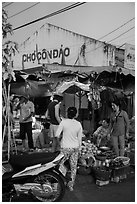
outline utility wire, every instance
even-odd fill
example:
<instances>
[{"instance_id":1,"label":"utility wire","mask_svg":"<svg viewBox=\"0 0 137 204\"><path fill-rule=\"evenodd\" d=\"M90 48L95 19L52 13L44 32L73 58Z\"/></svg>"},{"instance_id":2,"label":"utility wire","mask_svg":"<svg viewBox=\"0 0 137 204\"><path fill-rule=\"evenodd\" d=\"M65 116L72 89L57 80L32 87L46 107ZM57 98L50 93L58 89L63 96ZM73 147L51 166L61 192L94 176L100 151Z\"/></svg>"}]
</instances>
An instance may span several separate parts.
<instances>
[{"instance_id":1,"label":"utility wire","mask_svg":"<svg viewBox=\"0 0 137 204\"><path fill-rule=\"evenodd\" d=\"M15 2L10 2L12 3L7 4L4 6L2 7L4 8L14 3Z\"/></svg>"},{"instance_id":2,"label":"utility wire","mask_svg":"<svg viewBox=\"0 0 137 204\"><path fill-rule=\"evenodd\" d=\"M42 20L56 15L64 12L74 8L83 4L87 2L80 2L82 3L78 2L76 3L75 3L71 5L57 11L52 13L40 18L25 24L15 28L12 30L15 31L16 30L24 27L37 22Z\"/></svg>"},{"instance_id":3,"label":"utility wire","mask_svg":"<svg viewBox=\"0 0 137 204\"><path fill-rule=\"evenodd\" d=\"M117 47L119 48L123 47L126 43L127 42L123 43L121 46ZM133 40L135 39L131 40L131 41L135 41Z\"/></svg>"},{"instance_id":4,"label":"utility wire","mask_svg":"<svg viewBox=\"0 0 137 204\"><path fill-rule=\"evenodd\" d=\"M108 43L120 37L134 28L136 27L133 27L131 28L118 36L115 38L107 42L103 42L105 43ZM87 52L85 53L89 53L94 51L98 49L104 45L100 45L100 46L94 49Z\"/></svg>"},{"instance_id":5,"label":"utility wire","mask_svg":"<svg viewBox=\"0 0 137 204\"><path fill-rule=\"evenodd\" d=\"M133 40L133 36L135 39L135 34L133 34L126 37L120 39L123 40L132 38Z\"/></svg>"},{"instance_id":6,"label":"utility wire","mask_svg":"<svg viewBox=\"0 0 137 204\"><path fill-rule=\"evenodd\" d=\"M109 41L108 42L108 43L115 40L116 39L120 37L125 34L131 30L135 28L136 27L133 27L131 28L118 36L115 38Z\"/></svg>"},{"instance_id":7,"label":"utility wire","mask_svg":"<svg viewBox=\"0 0 137 204\"><path fill-rule=\"evenodd\" d=\"M131 35L125 38L120 39L122 40L122 41L126 39L131 39L129 38L134 36L135 35ZM119 46L120 45L115 45L118 46L118 48L123 47L126 43L125 41L125 43ZM136 40L132 38L130 41L134 41ZM121 43L120 41L119 44ZM115 44L116 44L116 43L115 42Z\"/></svg>"},{"instance_id":8,"label":"utility wire","mask_svg":"<svg viewBox=\"0 0 137 204\"><path fill-rule=\"evenodd\" d=\"M122 44L122 45L117 48L119 48L123 47L126 43Z\"/></svg>"},{"instance_id":9,"label":"utility wire","mask_svg":"<svg viewBox=\"0 0 137 204\"><path fill-rule=\"evenodd\" d=\"M116 31L130 22L136 18L133 18L129 20L125 23L120 26L114 30L105 35L98 39L98 41L107 36ZM90 42L87 42L89 43L86 43L87 46ZM99 48L95 48L95 50L97 49ZM99 47L100 49L100 46Z\"/></svg>"},{"instance_id":10,"label":"utility wire","mask_svg":"<svg viewBox=\"0 0 137 204\"><path fill-rule=\"evenodd\" d=\"M35 6L41 2L37 2L39 3L35 3L34 5L30 6L27 8L9 17L8 19L15 17L17 15L22 14L20 13L24 12L29 9Z\"/></svg>"},{"instance_id":11,"label":"utility wire","mask_svg":"<svg viewBox=\"0 0 137 204\"><path fill-rule=\"evenodd\" d=\"M98 39L99 40L109 35L118 30L130 22L136 18L133 18L131 19L125 23L123 24L119 27L115 29L107 34L103 36Z\"/></svg>"}]
</instances>

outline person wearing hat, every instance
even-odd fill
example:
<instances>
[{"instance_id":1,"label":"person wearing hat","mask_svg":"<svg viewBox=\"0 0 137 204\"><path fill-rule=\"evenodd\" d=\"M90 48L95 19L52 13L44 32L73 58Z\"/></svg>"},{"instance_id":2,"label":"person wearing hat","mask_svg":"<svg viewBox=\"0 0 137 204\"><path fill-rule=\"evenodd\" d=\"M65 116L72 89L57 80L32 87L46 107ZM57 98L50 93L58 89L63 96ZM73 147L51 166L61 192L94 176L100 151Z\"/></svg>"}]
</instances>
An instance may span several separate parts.
<instances>
[{"instance_id":1,"label":"person wearing hat","mask_svg":"<svg viewBox=\"0 0 137 204\"><path fill-rule=\"evenodd\" d=\"M19 122L20 124L20 136L22 140L23 147L23 151L27 150L26 149L25 141L26 137L26 133L27 134L28 142L28 146L30 151L31 151L35 148L34 147L32 135L32 117L34 113L34 104L30 101L29 101L28 97L24 96L21 96L20 98L20 102L18 106L18 107L20 110Z\"/></svg>"},{"instance_id":2,"label":"person wearing hat","mask_svg":"<svg viewBox=\"0 0 137 204\"><path fill-rule=\"evenodd\" d=\"M63 99L63 95L60 93L55 93L53 97L53 99L49 104L46 112L45 117L50 123L50 137L52 141L52 150L53 152L55 148L54 146L56 145L55 140L54 140L57 129L61 121L60 112L60 106L61 102Z\"/></svg>"}]
</instances>

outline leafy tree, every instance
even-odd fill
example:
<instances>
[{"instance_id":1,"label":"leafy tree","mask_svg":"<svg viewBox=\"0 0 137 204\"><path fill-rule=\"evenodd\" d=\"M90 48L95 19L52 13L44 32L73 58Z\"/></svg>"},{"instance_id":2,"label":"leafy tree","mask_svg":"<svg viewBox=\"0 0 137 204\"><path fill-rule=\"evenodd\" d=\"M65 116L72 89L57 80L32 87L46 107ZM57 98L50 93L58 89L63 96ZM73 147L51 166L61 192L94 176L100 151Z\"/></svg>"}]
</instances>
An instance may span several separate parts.
<instances>
[{"instance_id":1,"label":"leafy tree","mask_svg":"<svg viewBox=\"0 0 137 204\"><path fill-rule=\"evenodd\" d=\"M2 111L2 121L4 122L3 137L3 142L4 144L5 135L8 134L8 160L10 155L11 136L11 124L12 126L10 115L11 117L10 102L10 83L12 79L15 80L15 75L13 71L12 60L12 56L16 54L15 53L17 50L17 43L10 41L4 42L6 38L7 38L8 34L13 34L12 26L9 22L8 24L8 16L5 10L3 8L2 11L2 31L3 41L4 43L2 45L2 106L3 104ZM7 130L8 128L8 132Z\"/></svg>"},{"instance_id":2,"label":"leafy tree","mask_svg":"<svg viewBox=\"0 0 137 204\"><path fill-rule=\"evenodd\" d=\"M3 38L6 38L8 33L12 34L13 33L12 30L12 25L11 24L7 22L8 18L8 16L5 10L3 8L2 11L2 34Z\"/></svg>"},{"instance_id":3,"label":"leafy tree","mask_svg":"<svg viewBox=\"0 0 137 204\"><path fill-rule=\"evenodd\" d=\"M18 50L17 46L18 47L16 42L9 41L5 42L4 42L2 46L2 72L3 80L6 80L8 77L10 81L12 77L15 81L15 78L12 66L12 56L16 54L14 53ZM3 40L5 40L7 38L8 34L13 34L12 26L11 24L6 21L8 21L8 17L6 12L3 8L2 10L2 32Z\"/></svg>"}]
</instances>

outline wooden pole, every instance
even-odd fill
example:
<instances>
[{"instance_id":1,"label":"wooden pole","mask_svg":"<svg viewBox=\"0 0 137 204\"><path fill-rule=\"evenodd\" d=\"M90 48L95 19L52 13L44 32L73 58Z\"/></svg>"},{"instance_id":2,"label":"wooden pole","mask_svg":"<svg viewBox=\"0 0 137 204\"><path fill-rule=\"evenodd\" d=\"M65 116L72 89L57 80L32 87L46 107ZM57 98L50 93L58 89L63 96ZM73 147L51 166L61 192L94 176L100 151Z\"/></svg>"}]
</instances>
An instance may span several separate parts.
<instances>
[{"instance_id":1,"label":"wooden pole","mask_svg":"<svg viewBox=\"0 0 137 204\"><path fill-rule=\"evenodd\" d=\"M12 145L14 145L15 151L16 155L17 153L17 147L15 139L14 131L13 130L13 125L11 121L11 125L12 135Z\"/></svg>"},{"instance_id":2,"label":"wooden pole","mask_svg":"<svg viewBox=\"0 0 137 204\"><path fill-rule=\"evenodd\" d=\"M8 161L10 157L10 151L11 137L11 131L10 122L11 124L10 118L11 120L10 115L10 82L8 85L8 93L7 102L8 116Z\"/></svg>"},{"instance_id":3,"label":"wooden pole","mask_svg":"<svg viewBox=\"0 0 137 204\"><path fill-rule=\"evenodd\" d=\"M91 132L92 134L94 131L94 118L95 116L93 106L92 108L92 114L91 127L92 127Z\"/></svg>"},{"instance_id":4,"label":"wooden pole","mask_svg":"<svg viewBox=\"0 0 137 204\"><path fill-rule=\"evenodd\" d=\"M2 142L3 140L2 145L3 147L5 137L6 131L6 124L4 126L3 135L3 139Z\"/></svg>"},{"instance_id":5,"label":"wooden pole","mask_svg":"<svg viewBox=\"0 0 137 204\"><path fill-rule=\"evenodd\" d=\"M3 137L3 141L2 148L4 143L6 133L6 129L7 115L7 95L6 86L4 80L2 81L3 83L2 96L3 96L2 100L5 100L3 102L3 106L4 104L6 108L5 113L4 110L4 106L1 107L3 108L2 112L3 110L3 113L2 113L5 120L4 131L3 129L3 134L2 139Z\"/></svg>"},{"instance_id":6,"label":"wooden pole","mask_svg":"<svg viewBox=\"0 0 137 204\"><path fill-rule=\"evenodd\" d=\"M79 109L81 109L81 99L82 93L81 95L81 90L79 90L79 96L78 94L79 100Z\"/></svg>"}]
</instances>

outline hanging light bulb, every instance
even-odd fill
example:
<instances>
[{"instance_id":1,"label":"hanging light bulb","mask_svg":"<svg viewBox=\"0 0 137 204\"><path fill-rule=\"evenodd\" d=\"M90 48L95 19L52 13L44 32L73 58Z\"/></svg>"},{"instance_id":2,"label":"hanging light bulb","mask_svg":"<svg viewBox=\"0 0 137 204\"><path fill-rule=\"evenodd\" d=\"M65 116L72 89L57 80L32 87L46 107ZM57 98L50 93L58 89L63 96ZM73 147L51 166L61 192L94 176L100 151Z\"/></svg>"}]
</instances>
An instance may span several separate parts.
<instances>
[{"instance_id":1,"label":"hanging light bulb","mask_svg":"<svg viewBox=\"0 0 137 204\"><path fill-rule=\"evenodd\" d=\"M26 86L27 90L29 87L28 83Z\"/></svg>"}]
</instances>

